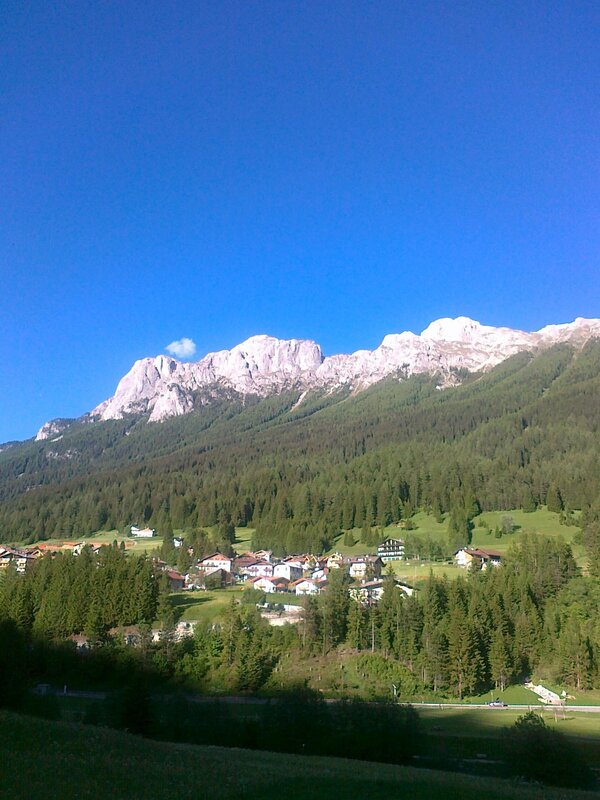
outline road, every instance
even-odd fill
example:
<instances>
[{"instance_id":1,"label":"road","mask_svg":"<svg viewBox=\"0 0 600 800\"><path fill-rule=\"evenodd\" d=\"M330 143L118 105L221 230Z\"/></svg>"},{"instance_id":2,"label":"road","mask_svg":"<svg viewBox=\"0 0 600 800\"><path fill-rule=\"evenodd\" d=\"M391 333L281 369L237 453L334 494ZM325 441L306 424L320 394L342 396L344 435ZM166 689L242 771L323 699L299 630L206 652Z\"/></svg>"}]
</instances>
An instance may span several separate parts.
<instances>
[{"instance_id":1,"label":"road","mask_svg":"<svg viewBox=\"0 0 600 800\"><path fill-rule=\"evenodd\" d=\"M449 709L472 710L487 710L491 712L544 710L549 711L561 711L564 707L557 705L536 704L522 705L508 705L504 707L491 707L487 704L447 703L424 703L412 702L411 705L417 708L440 710ZM233 704L266 704L278 698L270 698L250 696L223 696L187 695L188 699L197 702L205 702L218 701ZM67 689L52 689L51 692L59 696L104 700L108 696L108 692L71 690ZM564 709L569 712L600 713L600 706L567 704ZM324 702L339 702L334 699L328 699Z\"/></svg>"},{"instance_id":2,"label":"road","mask_svg":"<svg viewBox=\"0 0 600 800\"><path fill-rule=\"evenodd\" d=\"M560 705L535 704L523 705L512 704L505 707L491 707L487 704L447 703L420 703L414 702L410 704L418 708L445 709L459 709L463 710L476 709L486 709L490 711L500 712L513 710L518 711L545 710L558 711L565 710L571 712L581 712L600 713L600 706L577 705L567 704L564 707Z\"/></svg>"}]
</instances>

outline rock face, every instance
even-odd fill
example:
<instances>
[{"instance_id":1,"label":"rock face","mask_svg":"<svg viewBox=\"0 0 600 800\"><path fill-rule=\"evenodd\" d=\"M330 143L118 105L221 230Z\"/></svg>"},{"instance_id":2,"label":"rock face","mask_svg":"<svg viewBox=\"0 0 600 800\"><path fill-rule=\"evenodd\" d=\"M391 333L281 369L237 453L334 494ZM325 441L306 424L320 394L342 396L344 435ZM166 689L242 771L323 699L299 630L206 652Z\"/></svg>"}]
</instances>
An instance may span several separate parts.
<instances>
[{"instance_id":1,"label":"rock face","mask_svg":"<svg viewBox=\"0 0 600 800\"><path fill-rule=\"evenodd\" d=\"M75 421L72 419L58 418L47 422L39 429L35 437L35 441L40 441L50 439L60 435L65 430Z\"/></svg>"},{"instance_id":2,"label":"rock face","mask_svg":"<svg viewBox=\"0 0 600 800\"><path fill-rule=\"evenodd\" d=\"M458 382L457 373L462 370L473 372L486 371L517 352L548 347L563 341L581 347L589 338L600 337L600 320L576 319L573 323L548 326L534 333L486 326L466 317L440 319L433 322L419 335L409 332L387 335L374 351L360 350L352 354L325 357L317 343L309 340L281 340L263 335L253 337L231 349L208 354L195 363L185 363L166 356L138 360L121 380L113 396L96 407L88 416L97 420L118 419L129 413L149 414L149 421L154 422L189 413L197 404L199 396L216 387L232 390L243 395L267 396L291 389L306 391L317 389L333 390L344 387L359 391L393 374L402 379L415 374L434 374L439 376L444 387ZM65 428L53 427L65 421L56 420L43 426L36 438L49 438Z\"/></svg>"}]
</instances>

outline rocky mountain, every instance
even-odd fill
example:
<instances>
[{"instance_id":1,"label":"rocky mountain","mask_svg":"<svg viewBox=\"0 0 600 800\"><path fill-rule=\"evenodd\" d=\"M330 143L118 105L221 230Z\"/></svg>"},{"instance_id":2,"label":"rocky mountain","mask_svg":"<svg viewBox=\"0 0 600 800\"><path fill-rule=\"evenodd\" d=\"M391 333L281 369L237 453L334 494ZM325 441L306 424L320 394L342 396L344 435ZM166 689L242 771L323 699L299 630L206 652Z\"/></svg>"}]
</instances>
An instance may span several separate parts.
<instances>
[{"instance_id":1,"label":"rocky mountain","mask_svg":"<svg viewBox=\"0 0 600 800\"><path fill-rule=\"evenodd\" d=\"M87 415L88 420L122 419L127 414L148 414L148 422L155 422L187 414L200 405L210 402L211 392L218 388L233 390L242 395L268 396L291 390L306 392L317 389L332 391L343 388L358 392L389 376L397 376L400 381L418 373L439 376L441 387L456 385L465 372L485 372L515 353L539 350L564 342L580 347L591 338L600 336L600 320L578 318L572 323L546 326L535 333L485 325L466 317L440 319L433 322L419 335L409 332L386 335L377 349L325 357L318 343L310 340L282 340L264 335L253 336L230 350L209 353L197 362L183 362L163 355L136 361L129 372L120 380L114 395L100 404ZM54 420L42 426L36 438L43 439L58 435L70 424L69 420Z\"/></svg>"}]
</instances>

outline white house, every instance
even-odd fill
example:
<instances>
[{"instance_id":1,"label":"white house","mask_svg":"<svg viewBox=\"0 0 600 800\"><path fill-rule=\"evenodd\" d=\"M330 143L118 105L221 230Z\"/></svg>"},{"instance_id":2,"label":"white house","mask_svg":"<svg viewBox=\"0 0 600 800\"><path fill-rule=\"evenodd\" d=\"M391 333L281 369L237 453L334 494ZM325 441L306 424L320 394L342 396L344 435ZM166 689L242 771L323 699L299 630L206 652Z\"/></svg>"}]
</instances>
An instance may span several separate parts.
<instances>
[{"instance_id":1,"label":"white house","mask_svg":"<svg viewBox=\"0 0 600 800\"><path fill-rule=\"evenodd\" d=\"M285 561L275 565L273 572L273 577L281 577L285 578L289 581L295 581L303 576L303 567L291 561Z\"/></svg>"},{"instance_id":2,"label":"white house","mask_svg":"<svg viewBox=\"0 0 600 800\"><path fill-rule=\"evenodd\" d=\"M257 550L254 554L258 560L270 562L272 557L272 550Z\"/></svg>"},{"instance_id":3,"label":"white house","mask_svg":"<svg viewBox=\"0 0 600 800\"><path fill-rule=\"evenodd\" d=\"M274 581L270 578L266 577L258 577L252 578L249 581L252 587L266 593L274 593L276 589Z\"/></svg>"},{"instance_id":4,"label":"white house","mask_svg":"<svg viewBox=\"0 0 600 800\"><path fill-rule=\"evenodd\" d=\"M310 576L313 580L317 581L321 581L326 579L329 571L328 571L327 567L316 567L312 572Z\"/></svg>"},{"instance_id":5,"label":"white house","mask_svg":"<svg viewBox=\"0 0 600 800\"><path fill-rule=\"evenodd\" d=\"M282 577L277 578L261 577L254 578L250 581L253 587L267 593L287 592L289 582L286 578Z\"/></svg>"},{"instance_id":6,"label":"white house","mask_svg":"<svg viewBox=\"0 0 600 800\"><path fill-rule=\"evenodd\" d=\"M227 572L231 572L232 564L232 559L220 553L216 552L202 559L198 563L198 568L203 571L206 576L219 569L223 569Z\"/></svg>"},{"instance_id":7,"label":"white house","mask_svg":"<svg viewBox=\"0 0 600 800\"><path fill-rule=\"evenodd\" d=\"M369 576L373 578L381 575L383 563L379 556L367 555L361 555L359 556L351 556L344 558L343 563L347 567L349 575L353 578L358 579L363 579Z\"/></svg>"},{"instance_id":8,"label":"white house","mask_svg":"<svg viewBox=\"0 0 600 800\"><path fill-rule=\"evenodd\" d=\"M244 567L240 572L240 574L255 578L256 577L272 577L274 573L274 567L272 563L265 561L257 561Z\"/></svg>"},{"instance_id":9,"label":"white house","mask_svg":"<svg viewBox=\"0 0 600 800\"><path fill-rule=\"evenodd\" d=\"M145 528L142 529L135 525L131 525L131 536L137 538L152 538L156 536L156 532L155 529Z\"/></svg>"},{"instance_id":10,"label":"white house","mask_svg":"<svg viewBox=\"0 0 600 800\"><path fill-rule=\"evenodd\" d=\"M351 597L365 604L376 603L380 601L384 593L385 585L383 580L373 580L349 587L349 593ZM397 579L395 581L395 588L401 591L408 596L412 595L414 591L413 587Z\"/></svg>"},{"instance_id":11,"label":"white house","mask_svg":"<svg viewBox=\"0 0 600 800\"><path fill-rule=\"evenodd\" d=\"M465 568L480 568L484 570L489 566L500 566L502 555L497 551L486 548L469 548L465 547L458 550L454 553L454 558L458 566Z\"/></svg>"},{"instance_id":12,"label":"white house","mask_svg":"<svg viewBox=\"0 0 600 800\"><path fill-rule=\"evenodd\" d=\"M292 582L289 588L297 594L295 595L315 595L320 594L324 586L324 582L318 583L318 582L308 578L302 578L302 579Z\"/></svg>"}]
</instances>

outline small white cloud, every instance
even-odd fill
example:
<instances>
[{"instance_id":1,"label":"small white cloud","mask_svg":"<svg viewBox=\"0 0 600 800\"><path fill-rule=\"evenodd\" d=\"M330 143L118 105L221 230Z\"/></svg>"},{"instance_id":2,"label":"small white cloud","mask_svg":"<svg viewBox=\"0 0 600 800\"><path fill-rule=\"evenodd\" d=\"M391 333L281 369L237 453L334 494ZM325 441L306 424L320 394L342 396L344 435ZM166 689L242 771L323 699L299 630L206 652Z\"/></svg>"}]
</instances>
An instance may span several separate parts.
<instances>
[{"instance_id":1,"label":"small white cloud","mask_svg":"<svg viewBox=\"0 0 600 800\"><path fill-rule=\"evenodd\" d=\"M191 338L184 337L179 340L176 340L167 345L165 349L172 355L179 358L191 358L196 352L196 344Z\"/></svg>"}]
</instances>

